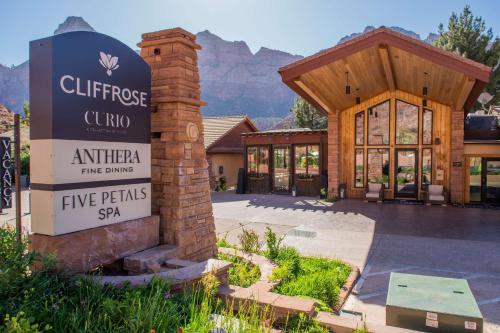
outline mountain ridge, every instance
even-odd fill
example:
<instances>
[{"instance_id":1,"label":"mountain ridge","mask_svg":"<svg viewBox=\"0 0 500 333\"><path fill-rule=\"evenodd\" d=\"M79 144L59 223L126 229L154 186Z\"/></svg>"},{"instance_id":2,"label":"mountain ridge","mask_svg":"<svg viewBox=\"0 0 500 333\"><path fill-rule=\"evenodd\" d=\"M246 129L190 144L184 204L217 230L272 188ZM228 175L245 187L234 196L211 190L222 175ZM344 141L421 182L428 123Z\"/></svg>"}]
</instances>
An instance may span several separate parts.
<instances>
[{"instance_id":1,"label":"mountain ridge","mask_svg":"<svg viewBox=\"0 0 500 333\"><path fill-rule=\"evenodd\" d=\"M201 110L207 116L247 115L253 119L259 128L264 129L275 126L281 120L289 115L289 110L293 103L295 93L281 82L281 78L277 71L281 67L303 58L303 56L263 46L253 53L245 41L228 41L207 30L196 33L198 43L202 46L198 59L202 100L209 104ZM18 66L8 67L0 65L0 104L4 104L15 112L22 113L22 105L29 97L29 62L25 61ZM70 16L54 30L54 34L76 31L95 31L95 29L81 17ZM376 28L372 26L366 26L363 32L350 34L340 39L338 43L344 42L368 31ZM389 28L415 38L422 39L415 32L398 27ZM430 43L437 38L436 34L430 33L425 40Z\"/></svg>"}]
</instances>

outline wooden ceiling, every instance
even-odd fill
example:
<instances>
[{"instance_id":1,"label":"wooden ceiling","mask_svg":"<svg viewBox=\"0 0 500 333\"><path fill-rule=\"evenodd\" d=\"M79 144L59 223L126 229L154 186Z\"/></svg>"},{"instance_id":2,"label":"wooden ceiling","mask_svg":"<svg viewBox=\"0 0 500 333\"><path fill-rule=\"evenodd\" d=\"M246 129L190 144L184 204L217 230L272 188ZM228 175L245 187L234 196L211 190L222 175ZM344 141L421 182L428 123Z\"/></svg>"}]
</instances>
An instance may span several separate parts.
<instances>
[{"instance_id":1,"label":"wooden ceiling","mask_svg":"<svg viewBox=\"0 0 500 333\"><path fill-rule=\"evenodd\" d=\"M401 90L421 97L423 85L428 85L428 98L447 105L452 105L460 109L472 106L489 79L490 68L436 48L419 41L384 28L380 28L372 32L335 47L299 61L280 69L283 81L298 93L316 106L327 112L334 110L343 110L356 104L355 98L358 93L362 101L388 90ZM349 75L350 95L345 95L346 71Z\"/></svg>"}]
</instances>

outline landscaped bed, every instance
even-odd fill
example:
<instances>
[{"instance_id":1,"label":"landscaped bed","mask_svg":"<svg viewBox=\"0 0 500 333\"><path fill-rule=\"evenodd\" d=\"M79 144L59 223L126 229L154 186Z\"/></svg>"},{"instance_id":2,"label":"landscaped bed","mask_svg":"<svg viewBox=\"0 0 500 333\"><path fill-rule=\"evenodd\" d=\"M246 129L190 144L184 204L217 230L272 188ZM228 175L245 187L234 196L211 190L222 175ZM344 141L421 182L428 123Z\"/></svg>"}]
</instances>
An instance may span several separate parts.
<instances>
[{"instance_id":1,"label":"landscaped bed","mask_svg":"<svg viewBox=\"0 0 500 333\"><path fill-rule=\"evenodd\" d=\"M255 232L242 228L242 232L239 237L240 242L239 246L229 244L225 238L219 240L219 245L223 247L219 253L219 259L226 260L236 263L229 275L229 283L237 286L248 287L252 285L249 272L249 261L259 261L266 260L275 267L270 275L263 277L273 283L268 290L278 294L290 296L297 296L314 299L317 303L320 310L327 311L338 310L347 295L346 291L351 288L345 286L352 271L352 266L339 260L317 257L310 257L302 256L294 247L282 246L283 237L278 237L271 229L267 229L265 237L266 246L265 250L261 250L259 239ZM253 275L255 283L258 279L257 275ZM343 288L343 299L339 297ZM228 247L239 250L229 250ZM255 260L258 256L262 259Z\"/></svg>"},{"instance_id":2,"label":"landscaped bed","mask_svg":"<svg viewBox=\"0 0 500 333\"><path fill-rule=\"evenodd\" d=\"M253 333L270 332L274 325L272 309L259 307L255 302L247 302L235 312L232 304L225 304L215 296L220 284L215 276L210 273L204 276L198 287L175 294L171 293L168 283L155 277L148 285L136 287L128 285L120 287L109 285L101 285L86 277L65 274L54 269L54 258L39 256L35 253L27 251L27 241L17 242L14 230L0 229L0 332L12 333L17 332L162 332L209 333L216 327L223 327L227 332L242 333ZM285 324L280 324L279 329L285 333L325 333L329 331L319 325L316 321L305 315L291 317ZM32 273L29 269L35 260L40 260L43 269ZM243 262L245 272L256 270ZM256 274L250 274L254 280ZM246 278L242 281L251 281Z\"/></svg>"},{"instance_id":3,"label":"landscaped bed","mask_svg":"<svg viewBox=\"0 0 500 333\"><path fill-rule=\"evenodd\" d=\"M233 263L233 266L229 269L229 273L228 280L229 284L244 287L248 287L256 282L260 279L261 273L259 267L244 259L238 256L223 253L219 253L218 259L226 261Z\"/></svg>"},{"instance_id":4,"label":"landscaped bed","mask_svg":"<svg viewBox=\"0 0 500 333\"><path fill-rule=\"evenodd\" d=\"M336 307L340 290L344 285L351 271L351 267L340 261L322 258L314 258L298 257L297 267L289 269L296 264L285 261L277 260L279 266L274 273L272 277L277 277L281 281L271 290L277 293L290 296L301 296L310 297L320 301L322 310Z\"/></svg>"}]
</instances>

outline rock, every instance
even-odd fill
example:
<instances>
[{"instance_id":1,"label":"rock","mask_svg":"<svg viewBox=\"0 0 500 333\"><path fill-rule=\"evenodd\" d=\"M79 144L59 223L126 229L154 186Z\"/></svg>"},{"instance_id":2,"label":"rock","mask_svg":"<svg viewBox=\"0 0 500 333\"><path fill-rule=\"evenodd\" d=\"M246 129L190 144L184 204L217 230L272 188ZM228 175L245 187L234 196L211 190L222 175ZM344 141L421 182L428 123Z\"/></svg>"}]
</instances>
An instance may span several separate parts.
<instances>
[{"instance_id":1,"label":"rock","mask_svg":"<svg viewBox=\"0 0 500 333\"><path fill-rule=\"evenodd\" d=\"M56 255L58 262L58 267L62 269L67 269L73 272L84 273L101 265L110 264L119 259L135 253L158 245L159 241L159 216L152 216L150 217L142 218L62 235L54 236L50 236L38 234L32 234L29 236L31 243L29 248L35 250L42 254L46 255L52 253Z\"/></svg>"},{"instance_id":2,"label":"rock","mask_svg":"<svg viewBox=\"0 0 500 333\"><path fill-rule=\"evenodd\" d=\"M55 35L68 32L79 31L88 31L95 32L95 31L82 17L72 16L68 16L65 21L59 25L57 29L54 31L54 35Z\"/></svg>"},{"instance_id":3,"label":"rock","mask_svg":"<svg viewBox=\"0 0 500 333\"><path fill-rule=\"evenodd\" d=\"M150 263L146 265L146 272L152 274L152 273L156 273L160 272L162 268L160 264L156 263Z\"/></svg>"}]
</instances>

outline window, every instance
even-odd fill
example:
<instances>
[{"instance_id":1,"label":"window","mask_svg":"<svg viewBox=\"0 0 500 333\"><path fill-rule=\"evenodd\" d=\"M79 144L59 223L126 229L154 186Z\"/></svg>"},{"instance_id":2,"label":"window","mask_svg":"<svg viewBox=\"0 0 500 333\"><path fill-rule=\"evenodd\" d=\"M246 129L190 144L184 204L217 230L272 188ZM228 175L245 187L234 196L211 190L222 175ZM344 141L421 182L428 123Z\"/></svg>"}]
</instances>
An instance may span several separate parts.
<instances>
[{"instance_id":1,"label":"window","mask_svg":"<svg viewBox=\"0 0 500 333\"><path fill-rule=\"evenodd\" d=\"M418 144L418 131L419 113L419 107L399 100L396 100L396 144Z\"/></svg>"},{"instance_id":2,"label":"window","mask_svg":"<svg viewBox=\"0 0 500 333\"><path fill-rule=\"evenodd\" d=\"M389 188L389 149L368 149L368 159L367 157L368 165L368 170L367 179L369 183L384 183L385 188Z\"/></svg>"},{"instance_id":3,"label":"window","mask_svg":"<svg viewBox=\"0 0 500 333\"><path fill-rule=\"evenodd\" d=\"M482 186L481 188L482 158L480 157L470 157L469 178L469 200L472 202L477 202L481 201L481 192Z\"/></svg>"},{"instance_id":4,"label":"window","mask_svg":"<svg viewBox=\"0 0 500 333\"><path fill-rule=\"evenodd\" d=\"M295 174L299 175L319 175L319 145L295 145Z\"/></svg>"},{"instance_id":5,"label":"window","mask_svg":"<svg viewBox=\"0 0 500 333\"><path fill-rule=\"evenodd\" d=\"M423 150L422 148L422 175L421 182L422 182L421 186L422 190L427 190L427 186L431 184L432 184L432 149L428 148L424 148Z\"/></svg>"},{"instance_id":6,"label":"window","mask_svg":"<svg viewBox=\"0 0 500 333\"><path fill-rule=\"evenodd\" d=\"M368 109L368 145L389 145L389 131L390 133L389 124L389 117L390 103L391 102L387 101Z\"/></svg>"},{"instance_id":7,"label":"window","mask_svg":"<svg viewBox=\"0 0 500 333\"><path fill-rule=\"evenodd\" d=\"M247 148L247 170L248 174L253 175L266 174L268 173L269 157L269 152L267 146L251 146Z\"/></svg>"},{"instance_id":8,"label":"window","mask_svg":"<svg viewBox=\"0 0 500 333\"><path fill-rule=\"evenodd\" d=\"M424 109L423 114L423 119L422 140L422 144L432 144L432 137L433 119L433 115L432 110L426 109Z\"/></svg>"},{"instance_id":9,"label":"window","mask_svg":"<svg viewBox=\"0 0 500 333\"><path fill-rule=\"evenodd\" d=\"M356 150L355 148L355 187L357 188L364 187L364 150L362 149L357 148Z\"/></svg>"},{"instance_id":10,"label":"window","mask_svg":"<svg viewBox=\"0 0 500 333\"><path fill-rule=\"evenodd\" d=\"M363 145L364 143L364 111L360 111L362 112L358 112L355 116L355 144L358 145Z\"/></svg>"}]
</instances>

